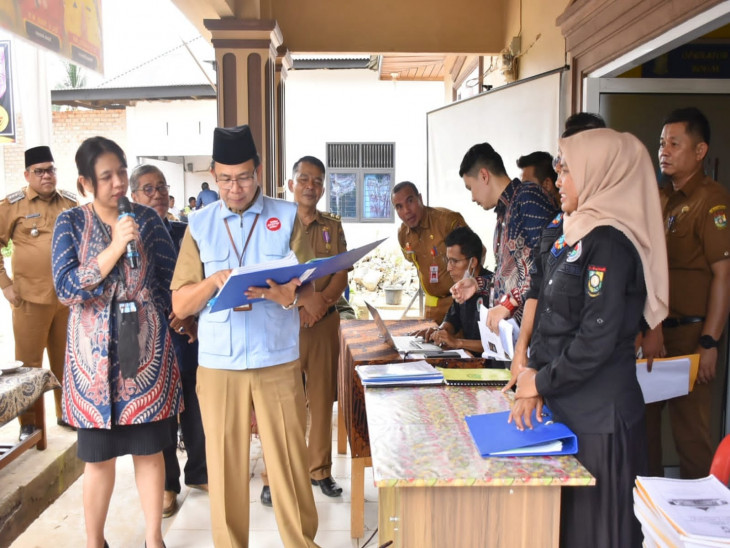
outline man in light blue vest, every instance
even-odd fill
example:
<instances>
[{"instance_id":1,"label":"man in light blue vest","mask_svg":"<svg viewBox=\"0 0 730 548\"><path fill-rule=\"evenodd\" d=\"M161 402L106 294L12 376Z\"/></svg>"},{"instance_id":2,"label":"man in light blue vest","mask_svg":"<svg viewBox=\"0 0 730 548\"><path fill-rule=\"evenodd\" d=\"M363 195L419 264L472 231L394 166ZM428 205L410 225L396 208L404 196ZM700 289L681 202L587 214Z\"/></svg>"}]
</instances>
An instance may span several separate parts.
<instances>
[{"instance_id":1,"label":"man in light blue vest","mask_svg":"<svg viewBox=\"0 0 730 548\"><path fill-rule=\"evenodd\" d=\"M213 540L216 547L248 547L249 514L249 451L253 408L267 464L276 520L285 547L314 547L318 520L309 478L305 432L306 409L299 360L299 323L296 292L299 280L266 288L253 288L248 297L260 299L247 306L211 313L207 304L229 276L232 268L279 259L288 254L297 211L295 204L263 196L259 183L260 163L249 127L215 128L212 173L219 187L221 201L190 215L188 229L183 239L172 283L174 313L181 318L199 313L199 363L197 388L205 434Z\"/></svg>"}]
</instances>

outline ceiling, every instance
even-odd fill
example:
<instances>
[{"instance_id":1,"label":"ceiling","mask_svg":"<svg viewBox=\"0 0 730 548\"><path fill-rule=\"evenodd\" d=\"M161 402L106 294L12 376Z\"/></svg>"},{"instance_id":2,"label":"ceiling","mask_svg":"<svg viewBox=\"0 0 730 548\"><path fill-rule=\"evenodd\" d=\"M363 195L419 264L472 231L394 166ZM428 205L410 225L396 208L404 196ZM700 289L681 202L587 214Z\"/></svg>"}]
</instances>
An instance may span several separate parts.
<instances>
[{"instance_id":1,"label":"ceiling","mask_svg":"<svg viewBox=\"0 0 730 548\"><path fill-rule=\"evenodd\" d=\"M504 48L506 7L509 0L405 0L371 0L359 3L346 0L335 3L328 0L254 0L171 0L206 39L210 40L210 33L202 22L206 19L233 18L271 19L277 22L284 38L284 46L293 54L371 55L379 57L379 72L381 80L418 81L443 81L448 75L456 82L462 81L475 66L478 55L495 55ZM473 21L479 21L478 27L473 28Z\"/></svg>"}]
</instances>

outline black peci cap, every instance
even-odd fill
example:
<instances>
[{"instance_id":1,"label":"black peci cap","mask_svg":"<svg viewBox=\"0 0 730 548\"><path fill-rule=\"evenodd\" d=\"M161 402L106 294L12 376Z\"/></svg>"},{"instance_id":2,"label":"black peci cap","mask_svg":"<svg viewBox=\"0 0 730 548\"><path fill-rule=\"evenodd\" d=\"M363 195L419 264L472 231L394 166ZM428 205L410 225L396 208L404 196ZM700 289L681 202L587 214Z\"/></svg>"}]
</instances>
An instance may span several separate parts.
<instances>
[{"instance_id":1,"label":"black peci cap","mask_svg":"<svg viewBox=\"0 0 730 548\"><path fill-rule=\"evenodd\" d=\"M50 148L47 146L36 146L25 151L25 165L26 169L30 166L37 164L49 162L54 162L54 160Z\"/></svg>"},{"instance_id":2,"label":"black peci cap","mask_svg":"<svg viewBox=\"0 0 730 548\"><path fill-rule=\"evenodd\" d=\"M257 157L257 152L255 143L249 125L243 125L231 128L215 128L214 132L213 155L213 160L218 163L228 165L236 165L241 164Z\"/></svg>"}]
</instances>

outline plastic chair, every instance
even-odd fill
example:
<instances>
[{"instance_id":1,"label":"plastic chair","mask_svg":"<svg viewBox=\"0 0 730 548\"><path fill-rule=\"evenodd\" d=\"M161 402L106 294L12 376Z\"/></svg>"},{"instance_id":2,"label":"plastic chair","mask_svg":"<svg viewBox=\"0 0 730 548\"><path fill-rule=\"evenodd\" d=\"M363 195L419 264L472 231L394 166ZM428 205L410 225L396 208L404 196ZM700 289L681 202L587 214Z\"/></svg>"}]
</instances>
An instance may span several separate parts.
<instances>
[{"instance_id":1,"label":"plastic chair","mask_svg":"<svg viewBox=\"0 0 730 548\"><path fill-rule=\"evenodd\" d=\"M720 443L715 453L710 469L710 473L716 477L725 485L730 487L730 435L727 435Z\"/></svg>"}]
</instances>

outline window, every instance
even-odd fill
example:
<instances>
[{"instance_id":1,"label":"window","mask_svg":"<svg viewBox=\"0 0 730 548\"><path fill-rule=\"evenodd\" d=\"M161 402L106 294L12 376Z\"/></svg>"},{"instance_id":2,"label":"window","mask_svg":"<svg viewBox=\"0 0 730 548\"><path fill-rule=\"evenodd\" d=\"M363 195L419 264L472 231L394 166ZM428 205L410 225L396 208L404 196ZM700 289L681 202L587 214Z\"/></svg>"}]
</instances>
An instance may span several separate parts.
<instances>
[{"instance_id":1,"label":"window","mask_svg":"<svg viewBox=\"0 0 730 548\"><path fill-rule=\"evenodd\" d=\"M327 158L329 211L340 215L343 221L360 222L377 222L392 221L394 217L390 196L394 178L394 143L327 143Z\"/></svg>"}]
</instances>

